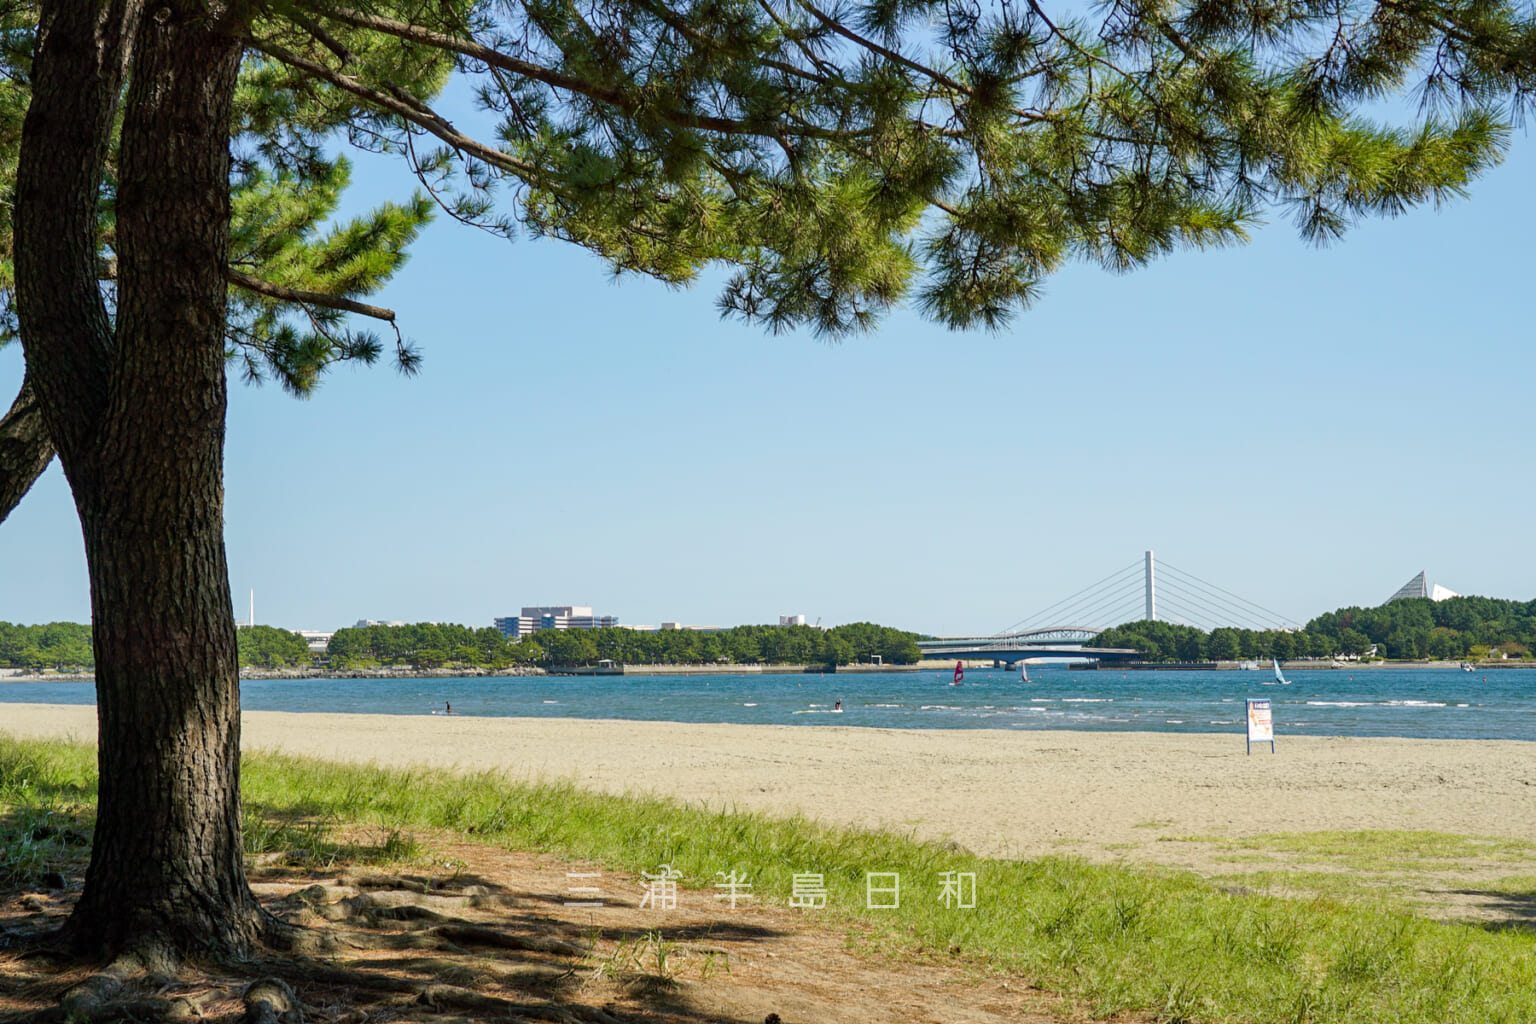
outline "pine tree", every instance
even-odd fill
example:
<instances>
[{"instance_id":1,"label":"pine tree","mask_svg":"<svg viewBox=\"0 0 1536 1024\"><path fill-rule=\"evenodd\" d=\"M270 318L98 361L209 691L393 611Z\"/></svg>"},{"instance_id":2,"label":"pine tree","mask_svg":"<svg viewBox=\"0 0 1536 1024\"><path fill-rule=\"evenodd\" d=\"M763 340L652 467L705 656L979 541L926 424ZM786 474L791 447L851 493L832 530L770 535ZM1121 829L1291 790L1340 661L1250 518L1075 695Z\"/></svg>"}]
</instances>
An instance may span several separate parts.
<instances>
[{"instance_id":1,"label":"pine tree","mask_svg":"<svg viewBox=\"0 0 1536 1024\"><path fill-rule=\"evenodd\" d=\"M1088 17L1052 18L1039 1L879 0L822 5L815 0L357 0L359 7L322 0L43 0L0 10L0 173L14 188L0 230L27 380L0 427L0 515L9 512L55 449L75 495L90 568L100 724L100 808L90 873L68 932L83 952L240 955L280 934L252 900L240 866L236 652L222 537L222 453L226 376L233 367L304 393L333 361L376 358L383 343L350 327L353 317L394 320L362 299L386 279L432 203L451 217L496 233L545 235L589 248L618 271L686 283L712 263L733 267L720 308L774 330L863 331L903 300L945 326L1000 326L1037 298L1048 275L1074 258L1125 271L1180 247L1232 245L1269 209L1289 212L1305 237L1327 243L1358 219L1452 198L1501 154L1510 120L1530 102L1536 35L1529 9L1495 0L1116 0ZM337 141L398 156L416 172L424 197L323 232L346 172L325 147ZM475 138L432 107L450 69L471 79L493 129ZM1388 124L1360 112L1399 93L1420 94L1426 104ZM401 365L414 366L414 352L396 335Z\"/></svg>"}]
</instances>

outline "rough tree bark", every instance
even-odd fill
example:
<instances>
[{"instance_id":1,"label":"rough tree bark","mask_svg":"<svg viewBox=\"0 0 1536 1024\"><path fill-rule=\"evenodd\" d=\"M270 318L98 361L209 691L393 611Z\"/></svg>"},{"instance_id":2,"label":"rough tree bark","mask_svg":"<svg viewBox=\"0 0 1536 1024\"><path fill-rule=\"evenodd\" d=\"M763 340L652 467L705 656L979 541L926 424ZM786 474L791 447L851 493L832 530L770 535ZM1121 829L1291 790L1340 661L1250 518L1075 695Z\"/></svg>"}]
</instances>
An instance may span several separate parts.
<instances>
[{"instance_id":1,"label":"rough tree bark","mask_svg":"<svg viewBox=\"0 0 1536 1024\"><path fill-rule=\"evenodd\" d=\"M36 394L29 381L25 381L7 413L0 420L0 522L4 521L51 462L54 451Z\"/></svg>"},{"instance_id":2,"label":"rough tree bark","mask_svg":"<svg viewBox=\"0 0 1536 1024\"><path fill-rule=\"evenodd\" d=\"M28 374L75 499L90 573L99 723L99 808L87 885L65 931L80 952L95 956L237 956L249 951L263 918L242 872L239 794L239 714L236 645L223 539L222 465L226 396L223 340L229 212L229 115L239 64L238 13L219 3L61 0L42 4L38 50L17 175L16 294ZM109 315L96 281L97 209L104 159L120 95L123 108L116 200L118 275L115 310Z\"/></svg>"}]
</instances>

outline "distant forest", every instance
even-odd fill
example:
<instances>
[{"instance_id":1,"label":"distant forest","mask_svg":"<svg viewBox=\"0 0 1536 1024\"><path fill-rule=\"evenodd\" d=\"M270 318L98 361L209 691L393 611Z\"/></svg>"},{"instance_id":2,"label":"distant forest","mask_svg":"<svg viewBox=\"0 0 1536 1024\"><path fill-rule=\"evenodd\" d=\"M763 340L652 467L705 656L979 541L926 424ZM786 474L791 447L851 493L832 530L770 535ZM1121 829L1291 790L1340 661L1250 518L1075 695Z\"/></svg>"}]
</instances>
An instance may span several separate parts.
<instances>
[{"instance_id":1,"label":"distant forest","mask_svg":"<svg viewBox=\"0 0 1536 1024\"><path fill-rule=\"evenodd\" d=\"M333 668L400 665L502 668L512 665L590 665L604 659L627 664L816 664L839 665L873 661L877 657L887 664L912 664L921 658L916 634L868 623L855 623L826 630L803 626L740 626L715 632L688 630L639 631L621 628L586 630L545 630L510 644L496 629L423 624L397 627L375 626L338 630L328 648Z\"/></svg>"},{"instance_id":2,"label":"distant forest","mask_svg":"<svg viewBox=\"0 0 1536 1024\"><path fill-rule=\"evenodd\" d=\"M0 669L79 671L94 670L94 658L90 626L84 624L61 622L38 625L18 625L0 621ZM257 626L238 630L240 664L261 667L286 667L310 664L312 658L306 641L296 633L268 626Z\"/></svg>"},{"instance_id":3,"label":"distant forest","mask_svg":"<svg viewBox=\"0 0 1536 1024\"><path fill-rule=\"evenodd\" d=\"M921 658L916 634L869 623L848 624L825 630L804 626L741 626L714 632L688 630L638 631L620 628L590 630L548 630L512 643L495 628L424 623L400 626L376 626L338 629L329 644L328 659L332 668L407 667L429 668L452 667L499 669L518 665L539 666L591 665L603 659L632 664L810 664L843 665L880 659L885 664L912 664ZM94 666L89 626L71 623L24 626L0 622L0 667L29 670L91 670ZM240 665L272 669L308 666L313 660L306 641L298 634L268 625L238 629Z\"/></svg>"},{"instance_id":4,"label":"distant forest","mask_svg":"<svg viewBox=\"0 0 1536 1024\"><path fill-rule=\"evenodd\" d=\"M807 664L842 665L879 660L886 664L913 664L921 657L915 634L867 622L824 629L802 626L740 626L711 633L690 630L638 631L620 628L592 630L547 630L513 643L494 628L431 624L350 628L337 631L329 646L329 664L337 669L384 666L504 668L516 665L589 665L605 659L627 664ZM1375 646L1377 655L1393 659L1461 660L1488 657L1530 658L1536 643L1536 602L1457 596L1437 603L1424 598L1399 600L1374 608L1350 607L1320 615L1299 631L1260 631L1223 627L1210 631L1163 621L1133 621L1105 631L1096 642L1097 646L1135 648L1150 661L1187 661L1348 656L1366 656ZM0 669L90 671L94 666L89 627L74 622L24 626L0 621ZM238 630L240 665L263 668L299 667L312 663L307 644L300 635L267 625Z\"/></svg>"},{"instance_id":5,"label":"distant forest","mask_svg":"<svg viewBox=\"0 0 1536 1024\"><path fill-rule=\"evenodd\" d=\"M0 667L36 671L47 669L90 669L95 667L90 627L82 624L62 622L25 626L0 621Z\"/></svg>"},{"instance_id":6,"label":"distant forest","mask_svg":"<svg viewBox=\"0 0 1536 1024\"><path fill-rule=\"evenodd\" d=\"M1403 599L1372 608L1350 607L1319 615L1299 631L1259 631L1222 627L1207 633L1197 628L1160 621L1133 621L1108 630L1095 641L1097 646L1135 648L1150 661L1186 661L1349 656L1365 656L1375 647L1377 656L1398 660L1432 659L1455 660L1495 657L1528 658L1536 644L1536 603L1477 597L1454 597L1436 603L1426 598Z\"/></svg>"}]
</instances>

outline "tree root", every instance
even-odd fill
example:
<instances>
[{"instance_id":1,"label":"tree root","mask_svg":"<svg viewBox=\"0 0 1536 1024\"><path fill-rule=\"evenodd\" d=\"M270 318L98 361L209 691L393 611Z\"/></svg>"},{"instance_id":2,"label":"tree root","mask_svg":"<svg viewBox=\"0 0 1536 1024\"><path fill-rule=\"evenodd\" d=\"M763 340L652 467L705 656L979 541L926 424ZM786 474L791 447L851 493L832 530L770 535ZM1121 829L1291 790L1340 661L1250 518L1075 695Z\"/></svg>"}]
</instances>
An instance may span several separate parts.
<instances>
[{"instance_id":1,"label":"tree root","mask_svg":"<svg viewBox=\"0 0 1536 1024\"><path fill-rule=\"evenodd\" d=\"M544 936L524 936L491 927L463 922L452 922L439 925L431 929L432 934L460 943L474 945L566 956L584 957L589 951L577 944Z\"/></svg>"},{"instance_id":2,"label":"tree root","mask_svg":"<svg viewBox=\"0 0 1536 1024\"><path fill-rule=\"evenodd\" d=\"M144 971L146 965L137 955L128 954L117 958L100 971L73 986L64 993L60 1000L60 1007L66 1014L89 1013L93 1007L111 1001L121 993L127 980Z\"/></svg>"},{"instance_id":3,"label":"tree root","mask_svg":"<svg viewBox=\"0 0 1536 1024\"><path fill-rule=\"evenodd\" d=\"M402 993L416 994L421 988L420 982L410 979L359 971L317 963L284 961L264 963L265 968L289 980L306 982L345 989L361 989L393 994Z\"/></svg>"},{"instance_id":4,"label":"tree root","mask_svg":"<svg viewBox=\"0 0 1536 1024\"><path fill-rule=\"evenodd\" d=\"M242 997L245 1007L244 1024L303 1024L303 1017L298 1000L289 985L280 978L269 977L258 980L247 987Z\"/></svg>"},{"instance_id":5,"label":"tree root","mask_svg":"<svg viewBox=\"0 0 1536 1024\"><path fill-rule=\"evenodd\" d=\"M288 899L299 904L302 911L334 923L371 927L387 923L402 929L381 935L314 930L273 917L265 924L264 942L271 948L298 953L337 952L347 948L446 950L460 951L459 944L562 956L584 957L588 951L577 944L547 936L522 935L448 916L419 904L420 897L401 893L363 893L331 903L322 902L326 890L316 886L292 894Z\"/></svg>"},{"instance_id":6,"label":"tree root","mask_svg":"<svg viewBox=\"0 0 1536 1024\"><path fill-rule=\"evenodd\" d=\"M429 892L430 886L425 880L411 879L396 875L343 875L337 880L340 885L353 887L360 890L381 889L406 890L422 894Z\"/></svg>"},{"instance_id":7,"label":"tree root","mask_svg":"<svg viewBox=\"0 0 1536 1024\"><path fill-rule=\"evenodd\" d=\"M551 1022L555 1024L582 1024L589 1021L598 1024L620 1024L615 1019L602 1011L591 1008L569 1008L551 1004L526 1003L483 994L455 985L433 984L421 989L416 1002L438 1009L451 1009L474 1013L509 1015L522 1019Z\"/></svg>"},{"instance_id":8,"label":"tree root","mask_svg":"<svg viewBox=\"0 0 1536 1024\"><path fill-rule=\"evenodd\" d=\"M154 1024L158 1022L187 1019L195 1015L195 1011L183 1010L184 1000L143 999L139 1000L108 1001L70 1009L58 1005L10 1019L16 1024Z\"/></svg>"},{"instance_id":9,"label":"tree root","mask_svg":"<svg viewBox=\"0 0 1536 1024\"><path fill-rule=\"evenodd\" d=\"M368 971L310 963L284 962L265 966L287 979L338 988L408 996L411 1002L441 1010L445 1009L564 1024L623 1024L618 1019L598 1009L589 1007L563 1007L555 1004L528 1002L487 995L461 986L436 982L424 984L418 980L376 974Z\"/></svg>"}]
</instances>

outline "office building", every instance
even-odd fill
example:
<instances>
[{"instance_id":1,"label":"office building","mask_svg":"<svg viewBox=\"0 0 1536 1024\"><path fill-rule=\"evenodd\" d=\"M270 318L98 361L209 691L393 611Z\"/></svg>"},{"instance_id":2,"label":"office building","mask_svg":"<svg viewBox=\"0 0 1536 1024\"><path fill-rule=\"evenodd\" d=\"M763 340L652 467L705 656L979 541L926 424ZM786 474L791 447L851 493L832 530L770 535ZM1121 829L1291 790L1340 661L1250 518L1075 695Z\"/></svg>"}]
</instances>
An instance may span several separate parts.
<instances>
[{"instance_id":1,"label":"office building","mask_svg":"<svg viewBox=\"0 0 1536 1024\"><path fill-rule=\"evenodd\" d=\"M513 639L519 639L544 629L584 629L611 628L619 625L617 616L597 616L589 606L524 606L519 616L494 618L493 623L503 635Z\"/></svg>"}]
</instances>

